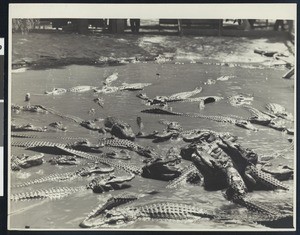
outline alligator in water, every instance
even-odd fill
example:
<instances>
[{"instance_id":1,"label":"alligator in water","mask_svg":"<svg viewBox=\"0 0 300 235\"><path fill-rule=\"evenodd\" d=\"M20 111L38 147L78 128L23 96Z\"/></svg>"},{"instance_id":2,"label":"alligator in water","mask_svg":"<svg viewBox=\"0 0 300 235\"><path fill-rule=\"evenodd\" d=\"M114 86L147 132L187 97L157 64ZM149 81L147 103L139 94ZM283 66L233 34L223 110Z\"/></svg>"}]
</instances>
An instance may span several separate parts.
<instances>
[{"instance_id":1,"label":"alligator in water","mask_svg":"<svg viewBox=\"0 0 300 235\"><path fill-rule=\"evenodd\" d=\"M47 161L53 165L79 165L81 162L76 156L62 155L58 156L56 156L50 159L51 160Z\"/></svg>"},{"instance_id":2,"label":"alligator in water","mask_svg":"<svg viewBox=\"0 0 300 235\"><path fill-rule=\"evenodd\" d=\"M33 132L45 132L47 131L47 127L38 127L33 125L29 123L24 125L20 125L12 124L11 127L11 131L14 132L32 131Z\"/></svg>"},{"instance_id":3,"label":"alligator in water","mask_svg":"<svg viewBox=\"0 0 300 235\"><path fill-rule=\"evenodd\" d=\"M84 177L89 176L93 174L105 174L110 173L114 171L114 167L101 167L100 168L98 164L94 164L87 166L73 172L69 172L57 174L53 174L43 177L28 181L18 184L12 187L23 187L35 184L39 184L45 182L55 182L70 181L80 177Z\"/></svg>"},{"instance_id":4,"label":"alligator in water","mask_svg":"<svg viewBox=\"0 0 300 235\"><path fill-rule=\"evenodd\" d=\"M31 156L24 154L20 156L12 156L11 161L11 170L16 171L34 166L38 166L42 164L43 164L44 160L43 161L44 155L45 154L38 154Z\"/></svg>"},{"instance_id":5,"label":"alligator in water","mask_svg":"<svg viewBox=\"0 0 300 235\"><path fill-rule=\"evenodd\" d=\"M126 83L122 83L122 86L118 88L120 89L118 90L122 90L120 91L125 90L132 91L143 90L145 86L146 87L152 85L152 83L134 83L130 84Z\"/></svg>"},{"instance_id":6,"label":"alligator in water","mask_svg":"<svg viewBox=\"0 0 300 235\"><path fill-rule=\"evenodd\" d=\"M240 215L236 216L232 215L217 213L213 211L203 209L200 204L195 204L161 201L153 203L149 203L140 205L132 205L132 202L136 200L136 196L125 196L124 199L119 197L115 199L112 199L103 205L101 205L91 212L79 225L82 228L95 228L108 227L116 225L132 223L138 220L148 219L169 220L187 220L189 221L194 220L200 224L201 219L218 221L222 222L226 221L248 219L248 222L258 223L271 222L275 223L282 218L287 218L291 219L289 215L283 215L279 213L275 215L265 214L262 213L258 214L252 213L249 217L248 213L246 216ZM119 204L121 206L116 208ZM129 201L130 204L126 205Z\"/></svg>"},{"instance_id":7,"label":"alligator in water","mask_svg":"<svg viewBox=\"0 0 300 235\"><path fill-rule=\"evenodd\" d=\"M130 175L121 176L117 177L113 175L110 175L102 177L98 177L94 179L88 184L87 188L92 190L95 193L101 193L113 190L117 190L124 189L131 187L127 182L131 181L135 176L135 175L131 173Z\"/></svg>"},{"instance_id":8,"label":"alligator in water","mask_svg":"<svg viewBox=\"0 0 300 235\"><path fill-rule=\"evenodd\" d=\"M48 95L61 95L67 92L67 89L61 88L54 88L50 91L45 91L45 94Z\"/></svg>"},{"instance_id":9,"label":"alligator in water","mask_svg":"<svg viewBox=\"0 0 300 235\"><path fill-rule=\"evenodd\" d=\"M251 124L248 120L235 118L234 117L218 116L208 116L195 113L185 113L177 112L161 108L149 108L151 109L147 109L140 111L145 113L164 114L169 115L184 116L189 117L206 119L218 122L228 123L236 125L236 126L255 131L259 130Z\"/></svg>"},{"instance_id":10,"label":"alligator in water","mask_svg":"<svg viewBox=\"0 0 300 235\"><path fill-rule=\"evenodd\" d=\"M43 108L39 105L29 105L23 106L12 104L11 107L11 111L15 113L25 112L29 112L40 113L46 114L49 112Z\"/></svg>"},{"instance_id":11,"label":"alligator in water","mask_svg":"<svg viewBox=\"0 0 300 235\"><path fill-rule=\"evenodd\" d=\"M67 127L63 125L63 123L59 121L58 122L54 122L49 124L49 126L55 129L55 130L66 131L67 131Z\"/></svg>"},{"instance_id":12,"label":"alligator in water","mask_svg":"<svg viewBox=\"0 0 300 235\"><path fill-rule=\"evenodd\" d=\"M85 228L100 227L118 224L118 223L123 222L127 223L137 221L135 220L144 218L153 219L165 219L182 220L186 220L200 218L206 218L211 219L215 217L212 212L208 212L204 210L199 206L192 205L183 203L161 202L156 203L151 203L138 206L126 206L122 208L114 208L105 212L99 212L99 210L95 210L93 214L94 215L90 214L90 216L80 223L80 227Z\"/></svg>"},{"instance_id":13,"label":"alligator in water","mask_svg":"<svg viewBox=\"0 0 300 235\"><path fill-rule=\"evenodd\" d=\"M105 127L110 128L110 133L115 136L121 139L123 139L134 140L135 138L135 134L134 134L130 125L119 119L114 117L107 117L104 121L104 123Z\"/></svg>"},{"instance_id":14,"label":"alligator in water","mask_svg":"<svg viewBox=\"0 0 300 235\"><path fill-rule=\"evenodd\" d=\"M114 81L118 79L118 73L116 72L110 75L111 76L106 77L104 82L102 83L105 85L109 85Z\"/></svg>"},{"instance_id":15,"label":"alligator in water","mask_svg":"<svg viewBox=\"0 0 300 235\"><path fill-rule=\"evenodd\" d=\"M266 108L270 111L275 115L278 117L289 120L289 121L293 121L294 119L292 114L287 112L285 108L282 106L278 104L274 103L268 103L266 106Z\"/></svg>"},{"instance_id":16,"label":"alligator in water","mask_svg":"<svg viewBox=\"0 0 300 235\"><path fill-rule=\"evenodd\" d=\"M285 131L288 134L292 135L295 133L294 132L287 128L284 123L275 116L274 115L267 112L264 112L257 109L251 106L242 106L245 108L250 112L251 112L252 116L247 119L252 123L269 127L273 129L281 131Z\"/></svg>"},{"instance_id":17,"label":"alligator in water","mask_svg":"<svg viewBox=\"0 0 300 235\"><path fill-rule=\"evenodd\" d=\"M39 200L44 199L60 199L69 195L77 192L86 190L86 186L78 186L76 187L59 187L43 189L40 189L36 191L22 192L23 193L12 194L10 198L11 201L19 201L39 199Z\"/></svg>"}]
</instances>

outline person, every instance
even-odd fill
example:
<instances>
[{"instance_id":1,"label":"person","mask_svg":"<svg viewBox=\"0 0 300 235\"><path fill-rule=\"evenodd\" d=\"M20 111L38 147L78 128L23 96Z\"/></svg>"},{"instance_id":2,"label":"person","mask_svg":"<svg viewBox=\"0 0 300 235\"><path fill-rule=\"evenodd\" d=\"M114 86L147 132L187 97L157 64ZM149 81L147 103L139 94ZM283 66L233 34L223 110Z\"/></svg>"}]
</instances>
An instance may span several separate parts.
<instances>
[{"instance_id":1,"label":"person","mask_svg":"<svg viewBox=\"0 0 300 235\"><path fill-rule=\"evenodd\" d=\"M130 19L130 24L131 30L133 33L137 33L139 32L140 24L140 19Z\"/></svg>"},{"instance_id":2,"label":"person","mask_svg":"<svg viewBox=\"0 0 300 235\"><path fill-rule=\"evenodd\" d=\"M281 27L281 30L284 31L285 30L284 25L284 21L282 20L276 20L274 26L274 30L277 31L279 30L279 27Z\"/></svg>"}]
</instances>

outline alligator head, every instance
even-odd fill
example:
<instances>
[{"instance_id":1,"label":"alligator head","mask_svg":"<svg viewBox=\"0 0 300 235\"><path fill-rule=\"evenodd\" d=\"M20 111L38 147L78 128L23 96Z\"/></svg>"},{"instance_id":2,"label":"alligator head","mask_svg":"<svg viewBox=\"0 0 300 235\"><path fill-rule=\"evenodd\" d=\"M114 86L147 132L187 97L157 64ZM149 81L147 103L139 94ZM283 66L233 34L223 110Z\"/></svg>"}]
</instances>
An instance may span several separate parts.
<instances>
[{"instance_id":1,"label":"alligator head","mask_svg":"<svg viewBox=\"0 0 300 235\"><path fill-rule=\"evenodd\" d=\"M122 224L131 222L135 221L138 217L134 210L131 210L113 209L104 213L96 211L94 212L96 213L91 214L89 218L83 221L78 225L82 228L96 228L115 225Z\"/></svg>"},{"instance_id":2,"label":"alligator head","mask_svg":"<svg viewBox=\"0 0 300 235\"><path fill-rule=\"evenodd\" d=\"M176 165L180 163L181 161L181 157L179 156L179 152L176 148L171 148L165 157L158 157L147 161L145 166L141 169L143 170L142 175L143 177L161 180L171 180L177 177L181 174L181 171Z\"/></svg>"},{"instance_id":3,"label":"alligator head","mask_svg":"<svg viewBox=\"0 0 300 235\"><path fill-rule=\"evenodd\" d=\"M58 156L56 156L49 160L48 162L49 162L53 165L78 165L80 161L78 160L76 156L62 155Z\"/></svg>"},{"instance_id":4,"label":"alligator head","mask_svg":"<svg viewBox=\"0 0 300 235\"><path fill-rule=\"evenodd\" d=\"M95 179L92 180L87 186L88 189L92 189L94 193L101 193L106 192L112 190L116 190L123 189L131 187L128 183L127 185L126 182L130 181L136 176L133 174L129 174L131 175L121 176L117 177L113 175L103 176L105 177L99 177Z\"/></svg>"},{"instance_id":5,"label":"alligator head","mask_svg":"<svg viewBox=\"0 0 300 235\"><path fill-rule=\"evenodd\" d=\"M235 124L236 126L244 128L249 130L258 131L258 128L254 127L249 121L245 120L236 120Z\"/></svg>"},{"instance_id":6,"label":"alligator head","mask_svg":"<svg viewBox=\"0 0 300 235\"><path fill-rule=\"evenodd\" d=\"M68 147L76 150L87 152L100 153L102 153L102 149L101 151L102 146L96 145L92 145L92 143L87 140L80 140L82 141L78 141L71 145L66 146Z\"/></svg>"},{"instance_id":7,"label":"alligator head","mask_svg":"<svg viewBox=\"0 0 300 235\"><path fill-rule=\"evenodd\" d=\"M31 156L23 154L20 156L14 156L12 157L12 161L11 165L12 170L19 170L22 168L28 168L33 166L37 166L43 164L44 160L43 161L44 155L44 154L40 153L42 154L38 154Z\"/></svg>"},{"instance_id":8,"label":"alligator head","mask_svg":"<svg viewBox=\"0 0 300 235\"><path fill-rule=\"evenodd\" d=\"M135 135L130 125L114 117L107 117L104 121L104 125L109 128L111 128L111 134L119 138L124 139L133 140L135 139Z\"/></svg>"}]
</instances>

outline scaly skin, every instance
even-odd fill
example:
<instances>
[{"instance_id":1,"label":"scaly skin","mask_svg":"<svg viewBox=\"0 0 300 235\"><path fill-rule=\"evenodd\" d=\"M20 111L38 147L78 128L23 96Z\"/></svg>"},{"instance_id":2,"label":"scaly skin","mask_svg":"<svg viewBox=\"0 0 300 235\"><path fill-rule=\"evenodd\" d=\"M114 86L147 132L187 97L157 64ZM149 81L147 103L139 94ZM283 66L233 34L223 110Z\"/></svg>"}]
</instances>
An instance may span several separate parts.
<instances>
[{"instance_id":1,"label":"scaly skin","mask_svg":"<svg viewBox=\"0 0 300 235\"><path fill-rule=\"evenodd\" d=\"M161 219L184 220L202 218L207 218L212 219L216 216L209 212L208 212L199 207L193 205L181 203L162 202L158 202L137 206L129 206L110 210L102 216L92 216L91 214L89 219L85 219L80 225L80 227L87 228L93 228L106 226L116 224L119 222L132 222L138 219L148 218L155 219Z\"/></svg>"},{"instance_id":2,"label":"scaly skin","mask_svg":"<svg viewBox=\"0 0 300 235\"><path fill-rule=\"evenodd\" d=\"M288 187L276 179L271 175L264 172L256 168L255 164L256 164L258 159L258 155L251 150L244 148L238 144L234 144L227 140L221 140L227 145L219 144L222 149L230 155L235 165L238 170L245 178L254 188L258 187L258 188L262 187L264 189L281 189L288 190Z\"/></svg>"},{"instance_id":3,"label":"scaly skin","mask_svg":"<svg viewBox=\"0 0 300 235\"><path fill-rule=\"evenodd\" d=\"M94 174L103 174L110 173L114 171L114 167L100 167L97 165L91 165L93 166L84 167L74 172L69 172L58 174L53 174L22 183L22 184L15 185L12 187L23 187L35 184L38 184L46 182L55 182L70 181L80 177L83 177L88 176Z\"/></svg>"},{"instance_id":4,"label":"scaly skin","mask_svg":"<svg viewBox=\"0 0 300 235\"><path fill-rule=\"evenodd\" d=\"M186 167L186 168L182 170L182 172L180 176L176 178L171 181L169 181L168 186L167 184L166 188L176 188L181 184L184 182L189 182L193 183L198 182L201 180L201 175L200 177L198 169L193 165L195 164L191 164Z\"/></svg>"},{"instance_id":5,"label":"scaly skin","mask_svg":"<svg viewBox=\"0 0 300 235\"><path fill-rule=\"evenodd\" d=\"M82 158L90 160L94 162L98 162L109 165L116 168L125 170L125 171L134 173L135 174L140 175L142 171L141 169L133 165L127 164L129 163L123 163L125 162L120 163L117 161L112 160L102 156L96 155L92 155L85 152L83 152L67 148L68 147L58 147L59 149L68 153L68 154L75 155Z\"/></svg>"},{"instance_id":6,"label":"scaly skin","mask_svg":"<svg viewBox=\"0 0 300 235\"><path fill-rule=\"evenodd\" d=\"M275 115L278 117L292 121L294 120L292 119L294 119L292 114L285 111L287 110L282 106L278 104L274 103L268 103L266 106L266 108L270 111Z\"/></svg>"},{"instance_id":7,"label":"scaly skin","mask_svg":"<svg viewBox=\"0 0 300 235\"><path fill-rule=\"evenodd\" d=\"M111 129L110 133L115 136L121 139L123 139L134 140L135 138L135 134L134 134L130 125L119 119L114 117L108 117L104 120L104 124L107 128L111 128Z\"/></svg>"},{"instance_id":8,"label":"scaly skin","mask_svg":"<svg viewBox=\"0 0 300 235\"><path fill-rule=\"evenodd\" d=\"M33 125L29 123L29 124L22 125L18 125L12 124L11 127L11 131L14 132L21 132L25 131L38 132L45 132L47 131L47 127L39 127L33 126Z\"/></svg>"},{"instance_id":9,"label":"scaly skin","mask_svg":"<svg viewBox=\"0 0 300 235\"><path fill-rule=\"evenodd\" d=\"M179 150L175 148L171 147L164 158L161 157L157 158L150 159L142 169L142 177L155 179L162 180L171 180L177 177L181 174L181 170L177 167L174 165L181 162L181 158L179 155Z\"/></svg>"},{"instance_id":10,"label":"scaly skin","mask_svg":"<svg viewBox=\"0 0 300 235\"><path fill-rule=\"evenodd\" d=\"M112 175L101 177L94 179L89 183L87 187L88 189L92 189L94 193L102 193L113 190L118 190L127 188L132 187L129 185L125 183L128 182L132 180L135 176L135 175L131 173L130 175L115 177L117 176Z\"/></svg>"},{"instance_id":11,"label":"scaly skin","mask_svg":"<svg viewBox=\"0 0 300 235\"><path fill-rule=\"evenodd\" d=\"M25 112L31 112L47 114L48 112L42 108L41 109L40 105L31 105L21 106L12 104L11 107L12 112L18 113L22 111Z\"/></svg>"},{"instance_id":12,"label":"scaly skin","mask_svg":"<svg viewBox=\"0 0 300 235\"><path fill-rule=\"evenodd\" d=\"M99 144L98 146L114 147L128 149L134 151L140 155L146 157L150 158L159 156L159 155L149 148L144 147L136 144L133 142L129 140L124 139L112 138L104 138L99 140Z\"/></svg>"},{"instance_id":13,"label":"scaly skin","mask_svg":"<svg viewBox=\"0 0 300 235\"><path fill-rule=\"evenodd\" d=\"M184 116L189 117L206 119L218 122L228 123L236 125L236 126L255 131L259 130L253 126L249 121L245 120L243 120L231 117L219 116L207 116L199 114L193 113L182 113L169 110L160 108L149 108L151 109L146 109L141 111L141 112L159 114L173 115L180 116Z\"/></svg>"},{"instance_id":14,"label":"scaly skin","mask_svg":"<svg viewBox=\"0 0 300 235\"><path fill-rule=\"evenodd\" d=\"M86 186L79 186L77 187L61 187L46 189L42 189L35 191L26 192L14 194L11 195L11 201L18 201L42 199L49 199L53 200L54 199L60 199L69 195L77 192L86 190Z\"/></svg>"},{"instance_id":15,"label":"scaly skin","mask_svg":"<svg viewBox=\"0 0 300 235\"><path fill-rule=\"evenodd\" d=\"M11 137L14 138L25 138L34 139L43 138L44 136L33 135L23 134L11 133ZM88 141L85 139L80 137L76 137L66 136L55 135L55 137L50 137L52 138L66 140L71 140L84 141ZM49 138L48 136L47 138Z\"/></svg>"},{"instance_id":16,"label":"scaly skin","mask_svg":"<svg viewBox=\"0 0 300 235\"><path fill-rule=\"evenodd\" d=\"M255 185L255 187L263 187L263 189L269 189L273 190L278 189L289 190L289 187L281 182L275 178L270 174L262 171L258 169L252 164L253 165L248 165L245 170L245 175L249 180L249 181Z\"/></svg>"},{"instance_id":17,"label":"scaly skin","mask_svg":"<svg viewBox=\"0 0 300 235\"><path fill-rule=\"evenodd\" d=\"M44 155L45 154L38 154L31 156L29 156L24 154L20 156L12 156L11 163L11 169L14 171L19 170L22 168L28 168L33 166L37 166L43 164L44 160L43 161Z\"/></svg>"}]
</instances>

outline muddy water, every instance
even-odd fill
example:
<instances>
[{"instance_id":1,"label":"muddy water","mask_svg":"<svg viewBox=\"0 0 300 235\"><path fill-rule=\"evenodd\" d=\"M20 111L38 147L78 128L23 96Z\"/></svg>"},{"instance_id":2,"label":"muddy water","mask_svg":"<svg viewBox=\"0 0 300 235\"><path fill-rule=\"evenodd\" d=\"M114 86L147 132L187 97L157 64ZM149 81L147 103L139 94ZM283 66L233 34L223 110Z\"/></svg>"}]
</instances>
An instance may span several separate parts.
<instances>
[{"instance_id":1,"label":"muddy water","mask_svg":"<svg viewBox=\"0 0 300 235\"><path fill-rule=\"evenodd\" d=\"M157 122L161 119L179 122L185 130L196 128L205 128L217 131L228 131L238 136L240 141L244 146L252 148L259 153L271 154L289 147L286 135L278 131L259 126L259 132L250 131L235 126L202 119L141 113L142 109L148 108L136 95L140 92L125 91L108 94L95 94L91 91L80 93L68 93L58 96L44 95L44 91L56 88L69 88L80 85L85 85L101 87L105 77L115 72L119 72L119 79L111 84L118 86L123 83L148 82L153 83L143 91L150 97L158 95L169 95L179 92L192 90L196 87L203 87L200 96L214 95L225 97L219 102L206 105L201 111L197 103L172 103L173 111L201 113L205 115L236 115L246 117L250 116L247 111L229 104L227 97L238 94L250 94L255 97L251 105L264 111L266 103L273 102L283 105L288 111L293 113L294 101L294 81L280 79L286 71L270 69L250 69L239 67L230 67L214 65L188 64L176 64L139 63L113 67L71 66L61 69L54 69L42 71L28 71L18 74L13 74L11 100L14 104L25 105L24 97L27 92L31 93L31 104L40 104L54 109L65 114L72 115L87 120L109 116L117 116L131 125L137 133L136 117L141 116L145 126L145 132L156 130L162 131L165 127ZM105 201L109 196L121 193L121 191L110 192L98 195L86 190L58 200L11 202L10 227L15 228L23 228L28 225L30 228L77 229L78 225L87 214L100 203ZM201 204L204 209L213 210L218 209L239 211L241 209L225 200L220 191L214 192L207 192L200 186L193 186L187 185L177 189L165 190L165 182L137 177L131 182L132 187L125 190L132 192L142 192L154 190L160 190L159 194L142 199L140 203L147 201L181 201ZM28 133L37 135L42 139L47 139L51 141L68 142L55 137L60 136L83 137L95 142L101 135L95 132L87 130L75 123L51 114L40 114L23 113L11 115L16 124L31 123L38 126L46 126L55 121L61 121L69 128L67 133ZM205 220L181 222L167 221L150 221L137 222L122 226L121 229L194 229L198 230L209 229L267 229L261 225L238 222L226 224ZM11 173L11 185L54 173L74 171L80 167L68 166L53 166L46 161L43 165ZM291 190L287 192L278 191L274 192L256 191L249 194L255 200L270 203L282 200L293 202L293 180L285 182L290 186ZM53 187L85 185L93 178L89 177L69 182L55 183L45 183L24 188L12 189L12 193ZM164 154L172 146L182 146L186 145L183 141L177 140L154 144L149 140L137 140L138 144L154 147L159 153ZM213 85L204 84L209 79L215 79L224 75L236 76L227 81L218 81ZM293 165L293 151L286 151L281 161L287 164ZM143 158L131 152L130 163L142 166ZM28 153L30 156L36 153L22 148L12 148L12 154ZM105 100L103 109L92 101L97 97L101 97ZM45 153L45 160L49 160L53 156ZM88 114L91 108L95 109L95 114ZM286 125L292 127L293 122ZM104 125L100 120L99 125ZM189 163L183 162L184 166Z\"/></svg>"}]
</instances>

